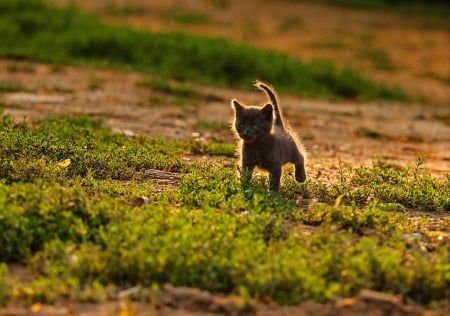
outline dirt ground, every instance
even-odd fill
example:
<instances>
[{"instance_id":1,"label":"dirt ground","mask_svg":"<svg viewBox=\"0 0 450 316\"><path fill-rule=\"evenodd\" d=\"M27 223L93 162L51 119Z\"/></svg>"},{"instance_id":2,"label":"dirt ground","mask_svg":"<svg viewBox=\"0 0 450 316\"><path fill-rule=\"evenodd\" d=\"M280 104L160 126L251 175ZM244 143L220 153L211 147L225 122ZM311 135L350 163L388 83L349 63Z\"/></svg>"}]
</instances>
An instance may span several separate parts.
<instances>
[{"instance_id":1,"label":"dirt ground","mask_svg":"<svg viewBox=\"0 0 450 316\"><path fill-rule=\"evenodd\" d=\"M370 165L373 160L380 159L396 165L413 166L417 157L422 156L425 162L423 170L441 178L450 172L450 126L447 121L450 113L450 32L426 28L417 20L380 12L370 12L313 4L284 1L229 0L224 8L213 4L221 1L140 0L124 1L53 0L54 2L77 4L95 12L111 23L126 23L135 27L159 31L174 30L229 38L262 47L280 50L307 60L326 57L341 65L351 65L362 69L376 79L389 84L397 84L414 96L427 98L431 101L426 104L403 104L340 102L300 98L288 95L280 95L283 113L302 138L309 153L307 169L310 177L334 180L341 166ZM156 137L233 141L234 137L229 129L214 129L202 128L202 123L226 123L231 117L230 98L237 98L248 103L262 103L265 97L260 93L217 88L192 84L201 93L215 96L192 104L176 105L169 95L160 106L146 106L156 91L137 83L149 77L143 74L90 68L60 67L23 61L0 60L0 82L12 82L22 84L28 91L0 93L0 101L6 112L18 120L30 120L56 114L89 115L99 118L114 129L131 135L142 133ZM233 297L214 295L194 289L176 288L165 286L157 301L134 303L119 299L102 305L68 303L52 306L33 305L29 308L0 308L0 315L180 315L240 315L243 311L242 302ZM248 313L257 315L383 315L449 315L450 310L426 311L416 306L403 305L400 298L376 292L364 291L354 298L339 298L325 305L309 302L297 306L283 307L271 302L255 302ZM182 23L170 17L173 10L206 15L208 23ZM384 56L384 65L374 59L374 55ZM116 14L131 9L140 9L132 14Z\"/></svg>"}]
</instances>

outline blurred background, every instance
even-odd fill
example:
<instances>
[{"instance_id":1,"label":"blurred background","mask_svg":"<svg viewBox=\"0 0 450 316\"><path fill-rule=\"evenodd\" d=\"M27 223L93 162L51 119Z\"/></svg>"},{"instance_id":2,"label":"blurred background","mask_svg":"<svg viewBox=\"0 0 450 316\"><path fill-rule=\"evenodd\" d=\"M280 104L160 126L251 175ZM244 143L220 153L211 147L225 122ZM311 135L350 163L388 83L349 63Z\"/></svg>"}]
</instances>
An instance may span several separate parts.
<instances>
[{"instance_id":1,"label":"blurred background","mask_svg":"<svg viewBox=\"0 0 450 316\"><path fill-rule=\"evenodd\" d=\"M135 28L156 31L172 31L231 39L237 42L282 52L301 59L306 62L321 59L329 60L341 67L350 66L366 73L376 80L399 86L413 96L426 98L441 103L450 103L450 1L402 0L391 1L385 0L327 0L319 1L297 0L204 0L192 1L170 0L51 0L57 4L78 6L93 12L109 23L130 25Z\"/></svg>"}]
</instances>

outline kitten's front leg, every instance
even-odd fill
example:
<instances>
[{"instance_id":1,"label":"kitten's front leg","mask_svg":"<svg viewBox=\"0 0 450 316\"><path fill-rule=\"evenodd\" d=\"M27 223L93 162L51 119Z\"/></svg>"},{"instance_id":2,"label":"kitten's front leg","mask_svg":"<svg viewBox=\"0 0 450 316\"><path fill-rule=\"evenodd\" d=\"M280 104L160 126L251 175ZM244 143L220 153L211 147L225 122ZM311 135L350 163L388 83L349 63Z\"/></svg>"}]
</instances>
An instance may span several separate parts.
<instances>
[{"instance_id":1,"label":"kitten's front leg","mask_svg":"<svg viewBox=\"0 0 450 316\"><path fill-rule=\"evenodd\" d=\"M276 192L279 191L281 176L282 171L281 166L277 166L270 169L270 173L269 180L270 184L269 185L269 189Z\"/></svg>"},{"instance_id":2,"label":"kitten's front leg","mask_svg":"<svg viewBox=\"0 0 450 316\"><path fill-rule=\"evenodd\" d=\"M251 181L254 168L256 167L254 166L256 165L247 163L247 164L243 162L242 164L241 175L241 181L247 183Z\"/></svg>"},{"instance_id":3,"label":"kitten's front leg","mask_svg":"<svg viewBox=\"0 0 450 316\"><path fill-rule=\"evenodd\" d=\"M256 165L256 164L251 158L250 160L251 155L246 151L243 148L242 152L241 173L241 182L246 185L251 183L250 182L252 181L253 169L255 169Z\"/></svg>"}]
</instances>

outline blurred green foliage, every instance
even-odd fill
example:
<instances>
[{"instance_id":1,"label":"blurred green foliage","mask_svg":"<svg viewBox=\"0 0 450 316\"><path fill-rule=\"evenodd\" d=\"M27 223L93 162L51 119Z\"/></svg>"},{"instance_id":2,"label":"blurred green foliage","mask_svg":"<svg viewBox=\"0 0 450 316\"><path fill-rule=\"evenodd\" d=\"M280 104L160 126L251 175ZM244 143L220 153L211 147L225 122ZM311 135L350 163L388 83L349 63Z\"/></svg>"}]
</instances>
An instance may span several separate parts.
<instances>
[{"instance_id":1,"label":"blurred green foliage","mask_svg":"<svg viewBox=\"0 0 450 316\"><path fill-rule=\"evenodd\" d=\"M172 33L154 33L134 30L124 27L115 27L102 24L94 17L81 12L73 7L61 8L45 4L38 0L3 0L0 4L0 29L2 33L0 44L0 57L15 59L31 59L45 62L87 64L132 69L176 79L249 89L249 83L257 78L273 83L280 91L309 96L331 98L344 98L364 100L382 99L400 101L405 101L409 99L400 89L373 82L356 70L348 68L338 69L329 61L315 61L307 63L280 53L257 49L250 46L237 44L227 40Z\"/></svg>"}]
</instances>

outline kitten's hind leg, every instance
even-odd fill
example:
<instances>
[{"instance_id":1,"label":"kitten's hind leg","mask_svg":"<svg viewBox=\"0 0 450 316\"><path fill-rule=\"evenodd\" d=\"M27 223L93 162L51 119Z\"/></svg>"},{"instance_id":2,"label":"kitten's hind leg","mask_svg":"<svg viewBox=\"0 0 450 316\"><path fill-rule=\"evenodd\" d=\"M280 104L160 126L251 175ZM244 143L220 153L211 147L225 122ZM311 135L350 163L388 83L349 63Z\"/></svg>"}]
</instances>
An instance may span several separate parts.
<instances>
[{"instance_id":1,"label":"kitten's hind leg","mask_svg":"<svg viewBox=\"0 0 450 316\"><path fill-rule=\"evenodd\" d=\"M306 173L304 161L304 157L298 151L297 156L294 162L295 166L295 177L296 181L300 182L304 182L306 179Z\"/></svg>"},{"instance_id":2,"label":"kitten's hind leg","mask_svg":"<svg viewBox=\"0 0 450 316\"><path fill-rule=\"evenodd\" d=\"M303 163L295 166L295 177L296 181L300 182L304 182L306 179L306 173L304 165L304 163Z\"/></svg>"}]
</instances>

